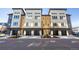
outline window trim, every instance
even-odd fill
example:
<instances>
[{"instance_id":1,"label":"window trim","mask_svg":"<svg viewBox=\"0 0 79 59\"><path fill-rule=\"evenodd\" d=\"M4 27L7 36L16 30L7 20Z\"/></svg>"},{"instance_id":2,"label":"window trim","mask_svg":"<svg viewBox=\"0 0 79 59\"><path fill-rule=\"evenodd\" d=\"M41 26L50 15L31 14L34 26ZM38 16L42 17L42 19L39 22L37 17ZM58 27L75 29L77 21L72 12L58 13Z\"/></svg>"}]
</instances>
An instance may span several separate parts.
<instances>
[{"instance_id":1,"label":"window trim","mask_svg":"<svg viewBox=\"0 0 79 59\"><path fill-rule=\"evenodd\" d=\"M65 16L60 16L60 20L63 20Z\"/></svg>"},{"instance_id":2,"label":"window trim","mask_svg":"<svg viewBox=\"0 0 79 59\"><path fill-rule=\"evenodd\" d=\"M57 23L53 23L53 27L55 27L59 25Z\"/></svg>"},{"instance_id":3,"label":"window trim","mask_svg":"<svg viewBox=\"0 0 79 59\"><path fill-rule=\"evenodd\" d=\"M58 19L58 17L56 16L52 16L52 19Z\"/></svg>"},{"instance_id":4,"label":"window trim","mask_svg":"<svg viewBox=\"0 0 79 59\"><path fill-rule=\"evenodd\" d=\"M35 20L39 19L41 17L39 16L35 16Z\"/></svg>"},{"instance_id":5,"label":"window trim","mask_svg":"<svg viewBox=\"0 0 79 59\"><path fill-rule=\"evenodd\" d=\"M14 15L13 19L14 18L15 19L19 19L20 16L18 15Z\"/></svg>"},{"instance_id":6,"label":"window trim","mask_svg":"<svg viewBox=\"0 0 79 59\"><path fill-rule=\"evenodd\" d=\"M13 22L13 26L18 26L18 22Z\"/></svg>"},{"instance_id":7,"label":"window trim","mask_svg":"<svg viewBox=\"0 0 79 59\"><path fill-rule=\"evenodd\" d=\"M34 22L36 23L33 25L38 26L38 22Z\"/></svg>"}]
</instances>

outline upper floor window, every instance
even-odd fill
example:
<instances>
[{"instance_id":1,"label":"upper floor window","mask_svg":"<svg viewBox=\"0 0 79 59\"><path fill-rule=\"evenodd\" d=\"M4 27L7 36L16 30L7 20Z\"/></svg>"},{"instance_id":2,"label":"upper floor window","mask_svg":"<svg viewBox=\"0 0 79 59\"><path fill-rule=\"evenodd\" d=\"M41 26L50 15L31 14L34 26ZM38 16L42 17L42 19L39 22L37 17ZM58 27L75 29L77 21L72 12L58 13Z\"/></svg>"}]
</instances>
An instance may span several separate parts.
<instances>
[{"instance_id":1,"label":"upper floor window","mask_svg":"<svg viewBox=\"0 0 79 59\"><path fill-rule=\"evenodd\" d=\"M65 13L59 13L61 15Z\"/></svg>"},{"instance_id":2,"label":"upper floor window","mask_svg":"<svg viewBox=\"0 0 79 59\"><path fill-rule=\"evenodd\" d=\"M26 26L29 26L29 23L27 21Z\"/></svg>"},{"instance_id":3,"label":"upper floor window","mask_svg":"<svg viewBox=\"0 0 79 59\"><path fill-rule=\"evenodd\" d=\"M12 19L12 16L10 14L9 19Z\"/></svg>"},{"instance_id":4,"label":"upper floor window","mask_svg":"<svg viewBox=\"0 0 79 59\"><path fill-rule=\"evenodd\" d=\"M35 19L39 19L41 17L39 16L35 16Z\"/></svg>"},{"instance_id":5,"label":"upper floor window","mask_svg":"<svg viewBox=\"0 0 79 59\"><path fill-rule=\"evenodd\" d=\"M53 23L53 26L58 26L57 23Z\"/></svg>"},{"instance_id":6,"label":"upper floor window","mask_svg":"<svg viewBox=\"0 0 79 59\"><path fill-rule=\"evenodd\" d=\"M0 23L1 26L3 23Z\"/></svg>"},{"instance_id":7,"label":"upper floor window","mask_svg":"<svg viewBox=\"0 0 79 59\"><path fill-rule=\"evenodd\" d=\"M13 26L17 26L18 24L18 22L13 22Z\"/></svg>"},{"instance_id":8,"label":"upper floor window","mask_svg":"<svg viewBox=\"0 0 79 59\"><path fill-rule=\"evenodd\" d=\"M33 14L29 12L28 12L27 14Z\"/></svg>"},{"instance_id":9,"label":"upper floor window","mask_svg":"<svg viewBox=\"0 0 79 59\"><path fill-rule=\"evenodd\" d=\"M31 14L30 12L25 15L28 17L32 17L32 12Z\"/></svg>"},{"instance_id":10,"label":"upper floor window","mask_svg":"<svg viewBox=\"0 0 79 59\"><path fill-rule=\"evenodd\" d=\"M8 27L9 26L12 24L8 23Z\"/></svg>"},{"instance_id":11,"label":"upper floor window","mask_svg":"<svg viewBox=\"0 0 79 59\"><path fill-rule=\"evenodd\" d=\"M65 16L60 16L60 19L65 19Z\"/></svg>"},{"instance_id":12,"label":"upper floor window","mask_svg":"<svg viewBox=\"0 0 79 59\"><path fill-rule=\"evenodd\" d=\"M20 14L20 12L15 12L15 14Z\"/></svg>"},{"instance_id":13,"label":"upper floor window","mask_svg":"<svg viewBox=\"0 0 79 59\"><path fill-rule=\"evenodd\" d=\"M27 16L30 17L32 17L32 15Z\"/></svg>"},{"instance_id":14,"label":"upper floor window","mask_svg":"<svg viewBox=\"0 0 79 59\"><path fill-rule=\"evenodd\" d=\"M30 15L25 17L28 19L25 20L32 20L33 17Z\"/></svg>"},{"instance_id":15,"label":"upper floor window","mask_svg":"<svg viewBox=\"0 0 79 59\"><path fill-rule=\"evenodd\" d=\"M64 23L61 23L61 26L64 26Z\"/></svg>"},{"instance_id":16,"label":"upper floor window","mask_svg":"<svg viewBox=\"0 0 79 59\"><path fill-rule=\"evenodd\" d=\"M57 16L52 16L52 19L57 19Z\"/></svg>"},{"instance_id":17,"label":"upper floor window","mask_svg":"<svg viewBox=\"0 0 79 59\"><path fill-rule=\"evenodd\" d=\"M35 26L38 26L38 23L35 23Z\"/></svg>"},{"instance_id":18,"label":"upper floor window","mask_svg":"<svg viewBox=\"0 0 79 59\"><path fill-rule=\"evenodd\" d=\"M50 13L53 14L58 14L56 13Z\"/></svg>"},{"instance_id":19,"label":"upper floor window","mask_svg":"<svg viewBox=\"0 0 79 59\"><path fill-rule=\"evenodd\" d=\"M15 15L14 18L15 19L19 19L19 15Z\"/></svg>"},{"instance_id":20,"label":"upper floor window","mask_svg":"<svg viewBox=\"0 0 79 59\"><path fill-rule=\"evenodd\" d=\"M41 14L39 13L34 13L37 14Z\"/></svg>"}]
</instances>

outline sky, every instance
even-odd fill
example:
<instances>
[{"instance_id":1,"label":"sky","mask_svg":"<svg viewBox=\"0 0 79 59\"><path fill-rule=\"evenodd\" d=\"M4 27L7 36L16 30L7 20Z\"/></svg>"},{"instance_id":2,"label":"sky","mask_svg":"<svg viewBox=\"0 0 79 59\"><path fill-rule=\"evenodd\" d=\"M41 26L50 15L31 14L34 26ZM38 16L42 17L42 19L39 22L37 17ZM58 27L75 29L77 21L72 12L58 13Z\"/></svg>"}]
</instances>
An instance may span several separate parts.
<instances>
[{"instance_id":1,"label":"sky","mask_svg":"<svg viewBox=\"0 0 79 59\"><path fill-rule=\"evenodd\" d=\"M71 15L71 19L72 27L76 27L79 26L79 8L67 8L67 14L70 14ZM8 21L8 14L11 13L12 13L12 9L10 8L0 8L0 23L4 23ZM48 14L49 9L48 8L44 8L43 10L43 14Z\"/></svg>"}]
</instances>

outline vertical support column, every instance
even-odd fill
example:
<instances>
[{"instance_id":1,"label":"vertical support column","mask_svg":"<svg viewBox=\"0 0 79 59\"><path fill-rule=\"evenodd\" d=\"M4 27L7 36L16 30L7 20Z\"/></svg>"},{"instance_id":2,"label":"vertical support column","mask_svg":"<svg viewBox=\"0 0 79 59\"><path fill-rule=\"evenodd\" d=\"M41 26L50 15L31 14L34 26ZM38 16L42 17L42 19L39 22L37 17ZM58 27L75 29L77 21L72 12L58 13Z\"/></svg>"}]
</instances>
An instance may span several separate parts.
<instances>
[{"instance_id":1,"label":"vertical support column","mask_svg":"<svg viewBox=\"0 0 79 59\"><path fill-rule=\"evenodd\" d=\"M20 35L23 35L23 32L21 28L20 33Z\"/></svg>"},{"instance_id":2,"label":"vertical support column","mask_svg":"<svg viewBox=\"0 0 79 59\"><path fill-rule=\"evenodd\" d=\"M69 33L67 29L66 33L68 37L69 35Z\"/></svg>"},{"instance_id":3,"label":"vertical support column","mask_svg":"<svg viewBox=\"0 0 79 59\"><path fill-rule=\"evenodd\" d=\"M18 30L18 35L20 35L20 30Z\"/></svg>"},{"instance_id":4,"label":"vertical support column","mask_svg":"<svg viewBox=\"0 0 79 59\"><path fill-rule=\"evenodd\" d=\"M51 35L53 36L53 31L51 31Z\"/></svg>"},{"instance_id":5,"label":"vertical support column","mask_svg":"<svg viewBox=\"0 0 79 59\"><path fill-rule=\"evenodd\" d=\"M40 37L42 35L41 30L39 31Z\"/></svg>"},{"instance_id":6,"label":"vertical support column","mask_svg":"<svg viewBox=\"0 0 79 59\"><path fill-rule=\"evenodd\" d=\"M62 34L62 33L59 29L58 34L60 37Z\"/></svg>"},{"instance_id":7,"label":"vertical support column","mask_svg":"<svg viewBox=\"0 0 79 59\"><path fill-rule=\"evenodd\" d=\"M31 33L32 36L34 36L34 30L32 30Z\"/></svg>"},{"instance_id":8,"label":"vertical support column","mask_svg":"<svg viewBox=\"0 0 79 59\"><path fill-rule=\"evenodd\" d=\"M26 34L26 30L24 30L24 37Z\"/></svg>"},{"instance_id":9,"label":"vertical support column","mask_svg":"<svg viewBox=\"0 0 79 59\"><path fill-rule=\"evenodd\" d=\"M10 37L12 34L12 29L10 32Z\"/></svg>"}]
</instances>

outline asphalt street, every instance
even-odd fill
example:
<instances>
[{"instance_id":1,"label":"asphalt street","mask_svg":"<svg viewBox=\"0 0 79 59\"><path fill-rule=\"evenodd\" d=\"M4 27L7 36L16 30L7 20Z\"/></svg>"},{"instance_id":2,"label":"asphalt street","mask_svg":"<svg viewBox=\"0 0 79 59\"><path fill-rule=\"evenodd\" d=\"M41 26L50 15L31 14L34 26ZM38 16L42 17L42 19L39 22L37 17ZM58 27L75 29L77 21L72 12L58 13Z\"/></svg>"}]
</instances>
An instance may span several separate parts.
<instances>
[{"instance_id":1,"label":"asphalt street","mask_svg":"<svg viewBox=\"0 0 79 59\"><path fill-rule=\"evenodd\" d=\"M46 39L42 38L43 39L4 39L0 40L0 50L79 50L79 40L77 39L64 39L54 38L50 38Z\"/></svg>"}]
</instances>

